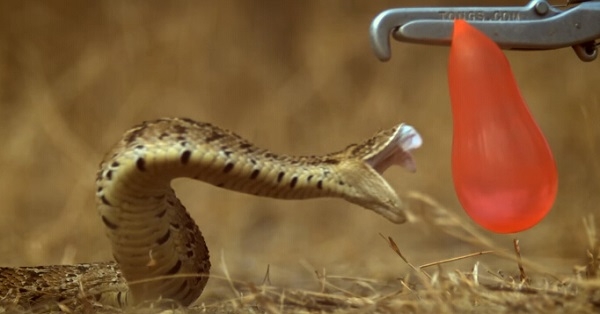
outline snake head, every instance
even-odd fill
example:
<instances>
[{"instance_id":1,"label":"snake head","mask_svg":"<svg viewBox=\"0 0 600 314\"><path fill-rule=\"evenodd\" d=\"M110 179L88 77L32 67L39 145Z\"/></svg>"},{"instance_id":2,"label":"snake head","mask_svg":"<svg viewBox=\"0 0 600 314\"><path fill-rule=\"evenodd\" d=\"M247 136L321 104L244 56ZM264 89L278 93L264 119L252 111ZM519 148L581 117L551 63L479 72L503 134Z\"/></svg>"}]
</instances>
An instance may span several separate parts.
<instances>
[{"instance_id":1,"label":"snake head","mask_svg":"<svg viewBox=\"0 0 600 314\"><path fill-rule=\"evenodd\" d=\"M339 168L344 179L352 188L350 193L343 195L345 199L364 208L371 210L379 214L394 223L403 223L407 221L407 216L402 202L396 193L385 179L379 173L366 163L356 160L349 160L342 163Z\"/></svg>"},{"instance_id":2,"label":"snake head","mask_svg":"<svg viewBox=\"0 0 600 314\"><path fill-rule=\"evenodd\" d=\"M348 201L374 211L394 223L403 223L407 221L407 215L402 202L390 185L382 176L383 172L394 164L402 166L412 172L416 171L416 164L410 152L422 145L422 138L412 126L402 124L397 127L379 133L362 144L352 148L352 150L358 158L347 160L339 166L345 178L353 188L353 193L345 197Z\"/></svg>"}]
</instances>

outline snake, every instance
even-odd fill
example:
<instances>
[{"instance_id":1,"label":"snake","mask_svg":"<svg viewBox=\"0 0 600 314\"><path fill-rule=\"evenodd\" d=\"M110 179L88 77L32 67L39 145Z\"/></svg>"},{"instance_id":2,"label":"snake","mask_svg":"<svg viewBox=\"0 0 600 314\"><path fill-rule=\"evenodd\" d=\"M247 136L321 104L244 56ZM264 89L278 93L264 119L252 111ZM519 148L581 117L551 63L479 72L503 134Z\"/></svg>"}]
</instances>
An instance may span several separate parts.
<instances>
[{"instance_id":1,"label":"snake","mask_svg":"<svg viewBox=\"0 0 600 314\"><path fill-rule=\"evenodd\" d=\"M186 307L199 298L208 280L210 265L209 252L201 231L171 187L171 180L184 177L205 182L221 188L254 195L282 199L303 199L325 197L336 197L370 210L397 224L407 221L407 211L404 204L381 174L392 165L399 165L414 173L416 166L411 151L421 146L422 138L412 126L403 123L380 132L358 144L352 144L340 151L320 156L294 156L280 155L259 147L236 134L213 125L186 118L164 118L145 122L126 131L121 139L103 158L96 176L96 206L111 246L114 261L72 265L58 265L27 267L0 267L0 304L27 307L58 305L72 309L86 304L124 308L150 300L171 299Z\"/></svg>"}]
</instances>

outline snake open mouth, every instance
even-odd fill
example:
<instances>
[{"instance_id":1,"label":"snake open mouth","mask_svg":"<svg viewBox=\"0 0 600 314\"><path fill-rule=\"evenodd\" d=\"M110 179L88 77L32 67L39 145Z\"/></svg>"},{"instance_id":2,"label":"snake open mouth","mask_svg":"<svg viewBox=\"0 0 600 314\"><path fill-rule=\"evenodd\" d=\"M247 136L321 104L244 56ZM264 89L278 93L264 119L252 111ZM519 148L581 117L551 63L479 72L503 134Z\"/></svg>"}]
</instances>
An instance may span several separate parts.
<instances>
[{"instance_id":1,"label":"snake open mouth","mask_svg":"<svg viewBox=\"0 0 600 314\"><path fill-rule=\"evenodd\" d=\"M416 164L410 151L417 149L422 145L423 141L419 133L410 125L402 124L396 131L394 135L390 137L388 142L383 149L366 160L367 163L380 174L381 174L391 166L395 164L401 166L411 172L416 172Z\"/></svg>"}]
</instances>

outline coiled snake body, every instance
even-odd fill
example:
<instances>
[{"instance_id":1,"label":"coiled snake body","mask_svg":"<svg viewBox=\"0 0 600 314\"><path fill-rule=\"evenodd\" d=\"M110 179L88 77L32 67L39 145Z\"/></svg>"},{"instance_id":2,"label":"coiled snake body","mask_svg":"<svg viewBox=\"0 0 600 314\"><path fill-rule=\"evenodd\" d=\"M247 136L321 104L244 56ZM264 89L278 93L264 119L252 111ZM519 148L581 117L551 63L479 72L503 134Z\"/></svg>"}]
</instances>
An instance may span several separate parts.
<instances>
[{"instance_id":1,"label":"coiled snake body","mask_svg":"<svg viewBox=\"0 0 600 314\"><path fill-rule=\"evenodd\" d=\"M105 157L97 174L97 207L111 243L115 262L57 266L0 268L0 302L29 305L53 301L71 306L86 298L96 303L120 307L160 298L173 299L186 306L198 298L207 282L210 265L209 253L200 230L175 195L169 184L174 178L185 177L203 181L224 188L260 196L290 199L302 199L320 197L339 197L376 212L395 223L403 223L406 219L401 202L394 191L380 174L392 164L399 164L413 171L415 167L409 151L421 146L421 138L412 127L402 124L379 133L360 144L351 145L339 152L322 156L294 157L277 155L257 147L233 133L218 128L210 124L197 122L189 119L168 118L144 123L126 132L121 140Z\"/></svg>"}]
</instances>

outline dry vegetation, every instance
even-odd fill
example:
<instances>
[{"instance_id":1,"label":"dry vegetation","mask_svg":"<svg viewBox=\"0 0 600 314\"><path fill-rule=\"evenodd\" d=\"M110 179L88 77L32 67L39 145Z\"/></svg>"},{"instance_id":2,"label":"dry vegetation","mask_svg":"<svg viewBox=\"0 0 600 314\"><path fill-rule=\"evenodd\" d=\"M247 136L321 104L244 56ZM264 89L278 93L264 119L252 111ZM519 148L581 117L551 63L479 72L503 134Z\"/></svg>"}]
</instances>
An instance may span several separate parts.
<instances>
[{"instance_id":1,"label":"dry vegetation","mask_svg":"<svg viewBox=\"0 0 600 314\"><path fill-rule=\"evenodd\" d=\"M367 29L374 14L397 4L387 1L248 1L146 2L22 1L12 0L0 2L0 200L0 266L55 264L107 260L111 255L93 204L94 171L105 150L129 127L142 121L163 116L184 116L221 125L279 153L314 154L335 150L403 120L417 127L426 143L416 154L419 170L414 176L394 168L386 174L395 188L408 199L417 219L413 224L396 226L369 212L337 200L279 201L232 193L196 182L176 181L176 188L203 232L212 251L213 275L195 310L263 313L336 311L345 312L524 312L528 311L593 312L600 304L596 231L600 184L599 139L600 100L598 63L581 63L569 49L547 52L508 52L509 57L525 97L545 133L556 156L561 180L558 198L553 211L538 227L516 235L492 235L474 226L464 215L453 193L450 174L451 117L445 75L448 48L393 44L393 60L384 64L377 61L369 47ZM519 238L525 279L518 270L512 239ZM459 5L467 2L405 1L402 5ZM419 265L480 252L475 256L425 267Z\"/></svg>"}]
</instances>

